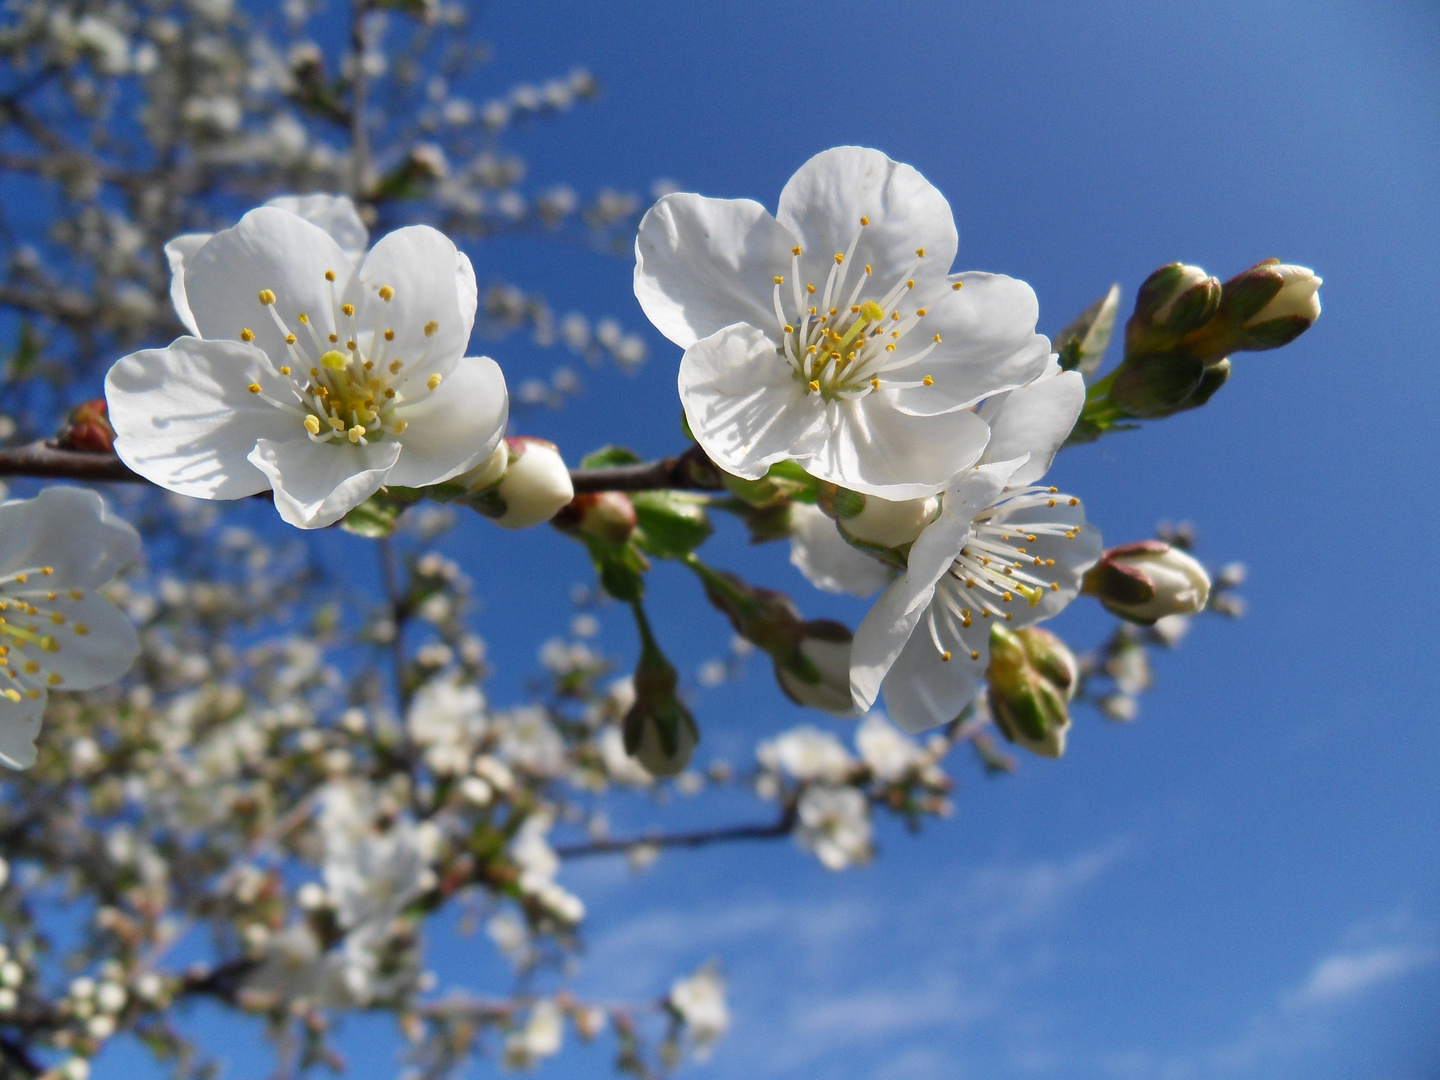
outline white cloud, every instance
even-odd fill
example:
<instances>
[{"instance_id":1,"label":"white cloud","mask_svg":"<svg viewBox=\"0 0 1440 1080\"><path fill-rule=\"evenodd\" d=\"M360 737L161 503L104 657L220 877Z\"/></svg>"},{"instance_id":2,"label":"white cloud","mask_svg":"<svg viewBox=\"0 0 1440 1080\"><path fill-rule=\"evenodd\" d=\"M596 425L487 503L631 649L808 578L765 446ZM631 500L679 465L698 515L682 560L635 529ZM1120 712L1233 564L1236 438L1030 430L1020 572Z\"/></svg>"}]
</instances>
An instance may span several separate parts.
<instances>
[{"instance_id":1,"label":"white cloud","mask_svg":"<svg viewBox=\"0 0 1440 1080\"><path fill-rule=\"evenodd\" d=\"M1297 991L1286 997L1286 1004L1295 1007L1326 1005L1339 1000L1357 996L1381 984L1392 981L1435 962L1437 953L1429 947L1417 944L1373 948L1364 952L1344 952L1329 956L1316 964L1308 981Z\"/></svg>"}]
</instances>

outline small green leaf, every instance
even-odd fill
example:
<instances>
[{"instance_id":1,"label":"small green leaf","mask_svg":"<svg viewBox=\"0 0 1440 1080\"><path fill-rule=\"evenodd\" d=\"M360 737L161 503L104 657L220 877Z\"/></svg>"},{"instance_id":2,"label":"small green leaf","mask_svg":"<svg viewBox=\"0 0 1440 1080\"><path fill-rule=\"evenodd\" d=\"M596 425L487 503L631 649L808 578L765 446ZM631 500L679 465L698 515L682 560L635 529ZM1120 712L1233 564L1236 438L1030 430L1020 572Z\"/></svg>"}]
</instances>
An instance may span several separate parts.
<instances>
[{"instance_id":1,"label":"small green leaf","mask_svg":"<svg viewBox=\"0 0 1440 1080\"><path fill-rule=\"evenodd\" d=\"M642 459L632 451L627 448L612 445L604 447L585 456L580 463L581 469L594 469L640 463Z\"/></svg>"},{"instance_id":2,"label":"small green leaf","mask_svg":"<svg viewBox=\"0 0 1440 1080\"><path fill-rule=\"evenodd\" d=\"M390 488L381 490L345 515L339 524L343 530L361 536L378 539L391 535L395 530L400 516L407 508L420 500L421 496L410 489Z\"/></svg>"},{"instance_id":3,"label":"small green leaf","mask_svg":"<svg viewBox=\"0 0 1440 1080\"><path fill-rule=\"evenodd\" d=\"M1104 296L1094 302L1056 337L1054 348L1060 355L1060 365L1066 370L1078 370L1088 380L1098 368L1110 343L1119 308L1121 286L1114 284Z\"/></svg>"}]
</instances>

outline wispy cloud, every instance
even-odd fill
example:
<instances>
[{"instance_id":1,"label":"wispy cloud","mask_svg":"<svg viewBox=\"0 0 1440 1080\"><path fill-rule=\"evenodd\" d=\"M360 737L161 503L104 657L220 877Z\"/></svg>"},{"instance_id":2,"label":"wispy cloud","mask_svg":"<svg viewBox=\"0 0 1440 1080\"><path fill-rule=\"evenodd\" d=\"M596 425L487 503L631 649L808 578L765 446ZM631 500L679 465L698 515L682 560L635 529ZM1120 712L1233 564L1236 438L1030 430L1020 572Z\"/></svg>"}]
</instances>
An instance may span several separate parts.
<instances>
[{"instance_id":1,"label":"wispy cloud","mask_svg":"<svg viewBox=\"0 0 1440 1080\"><path fill-rule=\"evenodd\" d=\"M1373 948L1362 952L1342 952L1327 957L1316 964L1308 980L1299 989L1286 996L1285 1003L1294 1008L1323 1006L1345 999L1358 996L1384 983L1390 982L1434 963L1437 958L1436 950L1426 944L1407 943L1393 946Z\"/></svg>"}]
</instances>

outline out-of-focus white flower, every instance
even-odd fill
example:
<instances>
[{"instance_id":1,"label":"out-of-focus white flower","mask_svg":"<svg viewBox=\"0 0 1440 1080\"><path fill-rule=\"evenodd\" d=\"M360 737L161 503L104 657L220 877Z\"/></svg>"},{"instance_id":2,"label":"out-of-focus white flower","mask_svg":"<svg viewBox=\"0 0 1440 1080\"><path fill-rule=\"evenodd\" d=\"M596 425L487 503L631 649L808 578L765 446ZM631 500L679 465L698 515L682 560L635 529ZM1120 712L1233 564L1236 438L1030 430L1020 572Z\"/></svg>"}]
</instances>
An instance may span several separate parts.
<instances>
[{"instance_id":1,"label":"out-of-focus white flower","mask_svg":"<svg viewBox=\"0 0 1440 1080\"><path fill-rule=\"evenodd\" d=\"M728 471L754 480L779 460L794 459L815 476L850 489L897 500L937 494L955 474L979 459L989 435L984 422L968 406L1029 381L1042 371L1050 352L1048 340L1034 331L1039 308L1031 287L1008 277L973 273L949 275L959 241L949 204L917 171L874 150L845 145L814 156L787 183L774 218L757 202L672 193L659 200L643 217L636 242L635 293L652 324L684 350L678 383L690 428L711 459Z\"/></svg>"},{"instance_id":2,"label":"out-of-focus white flower","mask_svg":"<svg viewBox=\"0 0 1440 1080\"><path fill-rule=\"evenodd\" d=\"M489 457L502 438L509 400L499 367L488 357L465 357L478 292L468 259L441 233L420 225L386 235L357 268L329 233L285 209L263 206L206 242L184 265L185 298L202 337L181 337L166 348L139 351L117 361L106 378L106 393L117 453L132 469L164 488L200 498L232 500L270 488L283 519L300 528L321 528L335 522L385 484L422 488L450 479Z\"/></svg>"},{"instance_id":3,"label":"out-of-focus white flower","mask_svg":"<svg viewBox=\"0 0 1440 1080\"><path fill-rule=\"evenodd\" d=\"M497 715L491 719L500 736L497 749L510 765L519 767L537 775L558 775L565 767L564 743L544 708L539 706L522 706Z\"/></svg>"},{"instance_id":4,"label":"out-of-focus white flower","mask_svg":"<svg viewBox=\"0 0 1440 1080\"><path fill-rule=\"evenodd\" d=\"M853 787L811 786L801 796L797 809L799 822L796 834L798 842L813 853L826 868L837 871L857 863L868 861L872 853L871 841L872 831L868 803L864 795Z\"/></svg>"},{"instance_id":5,"label":"out-of-focus white flower","mask_svg":"<svg viewBox=\"0 0 1440 1080\"><path fill-rule=\"evenodd\" d=\"M832 735L810 726L801 726L757 746L757 757L762 765L771 770L783 770L796 780L837 782L843 779L853 764L853 759L842 743Z\"/></svg>"},{"instance_id":6,"label":"out-of-focus white flower","mask_svg":"<svg viewBox=\"0 0 1440 1080\"><path fill-rule=\"evenodd\" d=\"M544 812L530 815L521 825L510 845L510 852L520 869L519 886L522 892L533 897L555 917L566 923L576 924L583 920L585 913L584 903L553 880L560 867L559 857L548 843L547 836L554 819Z\"/></svg>"},{"instance_id":7,"label":"out-of-focus white flower","mask_svg":"<svg viewBox=\"0 0 1440 1080\"><path fill-rule=\"evenodd\" d=\"M136 630L123 613L97 592L140 551L140 536L128 523L111 515L101 498L90 490L53 486L32 499L0 503L0 762L12 768L28 768L36 758L35 743L50 689L88 690L113 682L128 670L140 651Z\"/></svg>"},{"instance_id":8,"label":"out-of-focus white flower","mask_svg":"<svg viewBox=\"0 0 1440 1080\"><path fill-rule=\"evenodd\" d=\"M689 977L678 979L672 984L668 1003L685 1024L697 1055L703 1059L713 1044L727 1032L730 1025L730 1017L726 997L726 984L716 965L712 962L706 964Z\"/></svg>"},{"instance_id":9,"label":"out-of-focus white flower","mask_svg":"<svg viewBox=\"0 0 1440 1080\"><path fill-rule=\"evenodd\" d=\"M367 923L387 923L402 912L407 904L433 885L435 877L430 865L429 839L422 829L405 820L393 822L385 833L374 830L367 797L356 784L331 783L322 794L321 831L325 841L325 861L323 871L326 893L342 926L353 929Z\"/></svg>"},{"instance_id":10,"label":"out-of-focus white flower","mask_svg":"<svg viewBox=\"0 0 1440 1080\"><path fill-rule=\"evenodd\" d=\"M426 762L437 774L450 775L467 772L474 745L484 733L486 726L484 696L475 685L459 686L449 679L437 679L425 684L414 696L407 717L407 729L414 742L425 749Z\"/></svg>"},{"instance_id":11,"label":"out-of-focus white flower","mask_svg":"<svg viewBox=\"0 0 1440 1080\"><path fill-rule=\"evenodd\" d=\"M654 777L634 758L625 750L622 730L614 725L607 725L599 735L597 745L608 778L615 783L632 787L647 787L653 785Z\"/></svg>"},{"instance_id":12,"label":"out-of-focus white flower","mask_svg":"<svg viewBox=\"0 0 1440 1080\"><path fill-rule=\"evenodd\" d=\"M912 739L900 731L879 712L871 712L865 718L856 731L856 747L862 759L879 780L886 781L898 780L911 770L923 763L925 756L920 746Z\"/></svg>"},{"instance_id":13,"label":"out-of-focus white flower","mask_svg":"<svg viewBox=\"0 0 1440 1080\"><path fill-rule=\"evenodd\" d=\"M564 1026L562 1011L552 999L542 999L534 1004L524 1027L506 1037L504 1056L506 1065L513 1068L533 1068L540 1060L557 1054L562 1047Z\"/></svg>"}]
</instances>

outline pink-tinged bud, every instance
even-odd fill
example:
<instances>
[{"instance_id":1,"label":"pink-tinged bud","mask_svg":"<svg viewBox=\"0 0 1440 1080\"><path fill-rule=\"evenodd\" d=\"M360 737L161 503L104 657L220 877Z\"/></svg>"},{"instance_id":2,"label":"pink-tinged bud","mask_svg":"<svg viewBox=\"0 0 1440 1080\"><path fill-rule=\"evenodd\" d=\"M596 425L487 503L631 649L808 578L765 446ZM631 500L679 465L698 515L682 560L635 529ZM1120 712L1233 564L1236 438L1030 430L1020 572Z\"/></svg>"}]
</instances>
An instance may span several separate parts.
<instances>
[{"instance_id":1,"label":"pink-tinged bud","mask_svg":"<svg viewBox=\"0 0 1440 1080\"><path fill-rule=\"evenodd\" d=\"M1321 308L1318 291L1324 281L1308 268L1287 264L1271 259L1255 265L1225 283L1222 302L1214 320L1193 342L1194 350L1208 360L1237 351L1261 351L1280 347L1291 342L1307 330L1319 317Z\"/></svg>"},{"instance_id":2,"label":"pink-tinged bud","mask_svg":"<svg viewBox=\"0 0 1440 1080\"><path fill-rule=\"evenodd\" d=\"M574 491L568 470L556 446L548 441L526 437L506 438L508 461L506 471L498 484L469 500L471 506L504 528L523 529L548 521L574 498Z\"/></svg>"},{"instance_id":3,"label":"pink-tinged bud","mask_svg":"<svg viewBox=\"0 0 1440 1080\"><path fill-rule=\"evenodd\" d=\"M564 532L583 534L617 544L622 544L629 540L635 529L637 518L634 504L626 494L619 492L577 494L553 519L553 524Z\"/></svg>"},{"instance_id":4,"label":"pink-tinged bud","mask_svg":"<svg viewBox=\"0 0 1440 1080\"><path fill-rule=\"evenodd\" d=\"M844 718L852 718L859 715L850 684L851 631L842 624L829 620L813 620L802 625L799 643L784 664L776 656L775 671L778 684L787 697L798 705L817 709Z\"/></svg>"},{"instance_id":5,"label":"pink-tinged bud","mask_svg":"<svg viewBox=\"0 0 1440 1080\"><path fill-rule=\"evenodd\" d=\"M1280 289L1262 309L1244 323L1245 330L1253 329L1278 319L1302 319L1307 326L1317 320L1321 312L1318 291L1324 281L1308 268L1286 264L1272 264L1269 268L1271 272L1280 276L1283 282Z\"/></svg>"},{"instance_id":6,"label":"pink-tinged bud","mask_svg":"<svg viewBox=\"0 0 1440 1080\"><path fill-rule=\"evenodd\" d=\"M1167 615L1193 615L1204 609L1210 594L1211 582L1202 565L1183 550L1159 540L1149 540L1115 548L1105 552L1101 559L1084 577L1084 592L1095 596L1111 612L1130 621L1148 625Z\"/></svg>"},{"instance_id":7,"label":"pink-tinged bud","mask_svg":"<svg viewBox=\"0 0 1440 1080\"><path fill-rule=\"evenodd\" d=\"M108 408L105 399L95 399L86 402L72 410L58 439L59 446L66 449L103 453L112 453L115 433L108 420Z\"/></svg>"},{"instance_id":8,"label":"pink-tinged bud","mask_svg":"<svg viewBox=\"0 0 1440 1080\"><path fill-rule=\"evenodd\" d=\"M1066 644L1053 633L1034 626L1011 632L998 625L991 628L991 659L987 674L989 707L997 727L1008 740L1043 757L1058 758L1063 754L1070 720L1067 707L1078 683L1078 664Z\"/></svg>"},{"instance_id":9,"label":"pink-tinged bud","mask_svg":"<svg viewBox=\"0 0 1440 1080\"><path fill-rule=\"evenodd\" d=\"M1183 336L1206 324L1214 316L1221 301L1221 284L1199 267L1173 262L1150 275L1138 290L1135 309L1126 326L1126 354L1130 356L1170 349Z\"/></svg>"}]
</instances>

